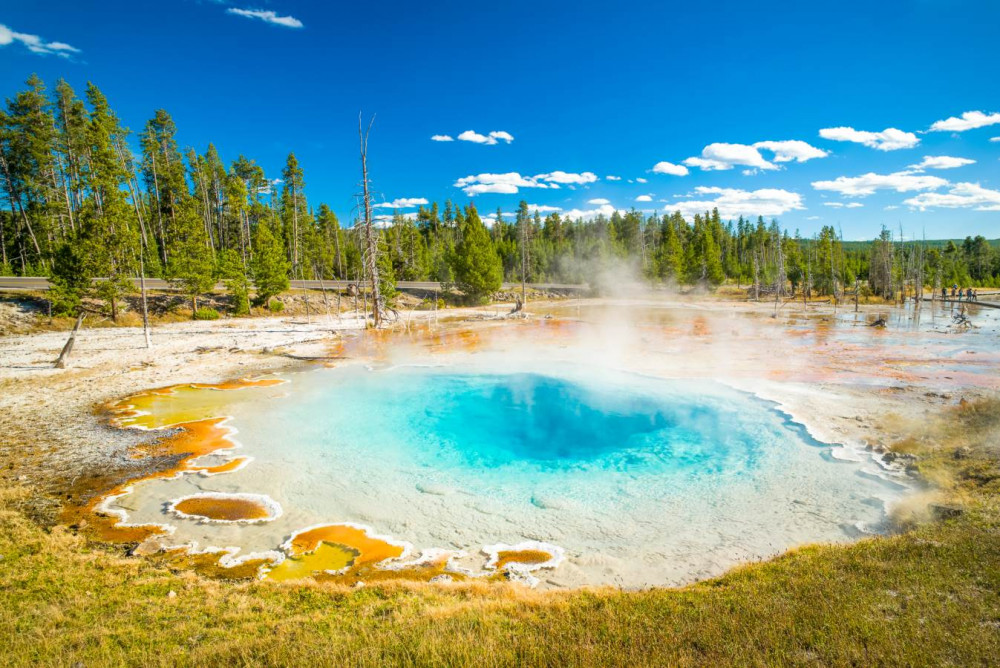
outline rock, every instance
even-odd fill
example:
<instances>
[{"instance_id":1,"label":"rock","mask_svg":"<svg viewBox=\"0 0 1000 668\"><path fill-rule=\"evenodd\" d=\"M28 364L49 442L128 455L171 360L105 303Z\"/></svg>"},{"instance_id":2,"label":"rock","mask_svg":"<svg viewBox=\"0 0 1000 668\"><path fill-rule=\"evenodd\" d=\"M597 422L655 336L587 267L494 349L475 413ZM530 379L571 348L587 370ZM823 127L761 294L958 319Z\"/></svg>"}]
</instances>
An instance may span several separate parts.
<instances>
[{"instance_id":1,"label":"rock","mask_svg":"<svg viewBox=\"0 0 1000 668\"><path fill-rule=\"evenodd\" d=\"M883 460L886 464L890 464L894 462L897 458L896 453L889 451L890 452L885 452L883 456Z\"/></svg>"},{"instance_id":2,"label":"rock","mask_svg":"<svg viewBox=\"0 0 1000 668\"><path fill-rule=\"evenodd\" d=\"M453 578L449 575L445 574L441 574L433 577L428 581L433 584L442 583L449 583L453 582Z\"/></svg>"},{"instance_id":3,"label":"rock","mask_svg":"<svg viewBox=\"0 0 1000 668\"><path fill-rule=\"evenodd\" d=\"M168 592L167 597L169 599L173 599L177 598L177 593L172 590Z\"/></svg>"},{"instance_id":4,"label":"rock","mask_svg":"<svg viewBox=\"0 0 1000 668\"><path fill-rule=\"evenodd\" d=\"M353 588L358 589L360 589L366 586L364 581L358 581L354 583Z\"/></svg>"}]
</instances>

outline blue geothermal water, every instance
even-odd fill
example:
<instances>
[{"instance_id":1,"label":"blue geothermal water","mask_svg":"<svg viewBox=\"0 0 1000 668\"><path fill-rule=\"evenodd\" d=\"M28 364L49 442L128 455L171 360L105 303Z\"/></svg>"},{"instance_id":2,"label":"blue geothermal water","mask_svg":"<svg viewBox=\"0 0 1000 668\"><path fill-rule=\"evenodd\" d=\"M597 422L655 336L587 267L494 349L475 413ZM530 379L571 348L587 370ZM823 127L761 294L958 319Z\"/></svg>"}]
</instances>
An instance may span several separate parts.
<instances>
[{"instance_id":1,"label":"blue geothermal water","mask_svg":"<svg viewBox=\"0 0 1000 668\"><path fill-rule=\"evenodd\" d=\"M637 374L541 362L517 368L457 366L369 369L359 365L294 374L268 397L234 404L231 423L252 462L239 472L205 479L197 476L152 483L163 488L138 493L135 503L156 512L163 500L203 491L250 492L271 495L285 511L278 520L260 528L179 527L176 538L259 549L273 548L293 531L316 523L357 522L423 549L433 547L476 552L485 544L540 541L565 547L568 561L550 576L559 584L670 584L720 572L737 561L764 557L805 542L847 540L885 520L884 502L900 495L900 489L874 475L872 462L841 462L830 456L831 446L810 439L804 429L758 398L716 382L655 379Z\"/></svg>"},{"instance_id":2,"label":"blue geothermal water","mask_svg":"<svg viewBox=\"0 0 1000 668\"><path fill-rule=\"evenodd\" d=\"M665 381L618 373L603 376L599 381L534 372L474 372L446 368L404 367L376 372L357 367L329 375L303 376L293 381L291 401L274 403L267 415L237 421L238 426L253 421L254 435L240 438L257 442L264 433L279 441L294 437L294 445L322 458L362 456L416 470L426 468L476 487L477 481L502 479L506 486L518 486L526 475L535 484L553 485L564 476L671 476L673 484L710 475L747 475L759 466L765 450L782 441L803 442L800 433L787 427L785 419L753 398L715 383Z\"/></svg>"}]
</instances>

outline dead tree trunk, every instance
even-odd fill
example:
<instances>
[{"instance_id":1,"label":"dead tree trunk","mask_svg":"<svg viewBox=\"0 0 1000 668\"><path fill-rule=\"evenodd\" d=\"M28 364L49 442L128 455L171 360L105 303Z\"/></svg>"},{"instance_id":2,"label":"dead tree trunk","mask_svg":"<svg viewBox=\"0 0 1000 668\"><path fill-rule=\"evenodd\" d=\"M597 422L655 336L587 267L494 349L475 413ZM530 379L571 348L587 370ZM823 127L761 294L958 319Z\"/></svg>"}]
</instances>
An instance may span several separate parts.
<instances>
[{"instance_id":1,"label":"dead tree trunk","mask_svg":"<svg viewBox=\"0 0 1000 668\"><path fill-rule=\"evenodd\" d=\"M151 350L152 346L149 323L147 297L145 281L144 260L144 244L140 251L140 285L143 327L146 348Z\"/></svg>"},{"instance_id":2,"label":"dead tree trunk","mask_svg":"<svg viewBox=\"0 0 1000 668\"><path fill-rule=\"evenodd\" d=\"M316 265L314 263L313 268L314 272L318 278L325 308L326 310L328 321L332 320L330 314L330 306L324 283L322 276L322 272L318 270Z\"/></svg>"},{"instance_id":3,"label":"dead tree trunk","mask_svg":"<svg viewBox=\"0 0 1000 668\"><path fill-rule=\"evenodd\" d=\"M528 293L525 287L525 278L527 274L527 264L526 260L528 249L528 233L527 229L528 225L528 220L522 220L521 223L521 308L524 308L524 304L528 301Z\"/></svg>"},{"instance_id":4,"label":"dead tree trunk","mask_svg":"<svg viewBox=\"0 0 1000 668\"><path fill-rule=\"evenodd\" d=\"M755 301L759 301L760 293L759 270L758 262L758 258L756 252L754 254L753 270L754 268L754 285L753 283L754 299Z\"/></svg>"},{"instance_id":5,"label":"dead tree trunk","mask_svg":"<svg viewBox=\"0 0 1000 668\"><path fill-rule=\"evenodd\" d=\"M379 282L379 272L377 259L378 245L373 228L372 215L372 204L369 189L369 182L367 166L367 148L370 131L374 121L374 115L370 120L367 130L363 129L361 114L359 112L359 130L360 152L362 167L362 190L364 221L365 249L365 261L367 278L371 283L374 327L378 328L381 324L382 310L383 306Z\"/></svg>"},{"instance_id":6,"label":"dead tree trunk","mask_svg":"<svg viewBox=\"0 0 1000 668\"><path fill-rule=\"evenodd\" d=\"M77 333L80 328L85 317L85 311L81 310L78 315L76 322L67 341L54 365L55 368L62 369L66 368L66 364L74 346Z\"/></svg>"}]
</instances>

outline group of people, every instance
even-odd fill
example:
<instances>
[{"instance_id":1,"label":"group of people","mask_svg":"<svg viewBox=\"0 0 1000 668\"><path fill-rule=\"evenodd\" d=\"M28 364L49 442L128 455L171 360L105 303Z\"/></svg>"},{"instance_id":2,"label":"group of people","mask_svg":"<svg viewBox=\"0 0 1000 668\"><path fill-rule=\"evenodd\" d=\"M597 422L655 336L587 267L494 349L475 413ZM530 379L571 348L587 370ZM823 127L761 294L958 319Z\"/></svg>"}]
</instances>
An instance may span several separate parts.
<instances>
[{"instance_id":1,"label":"group of people","mask_svg":"<svg viewBox=\"0 0 1000 668\"><path fill-rule=\"evenodd\" d=\"M956 284L951 287L951 299L961 301L978 301L978 291L970 287L965 289L959 288L957 284ZM948 298L948 287L942 287L941 295L943 300Z\"/></svg>"}]
</instances>

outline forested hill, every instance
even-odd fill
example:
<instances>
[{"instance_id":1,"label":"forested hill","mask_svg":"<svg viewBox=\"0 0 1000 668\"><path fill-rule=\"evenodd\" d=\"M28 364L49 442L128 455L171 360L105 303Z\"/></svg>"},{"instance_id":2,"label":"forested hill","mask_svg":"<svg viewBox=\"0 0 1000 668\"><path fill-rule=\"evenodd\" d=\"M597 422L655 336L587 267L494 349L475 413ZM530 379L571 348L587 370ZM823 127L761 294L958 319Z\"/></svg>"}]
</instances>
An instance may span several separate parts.
<instances>
[{"instance_id":1,"label":"forested hill","mask_svg":"<svg viewBox=\"0 0 1000 668\"><path fill-rule=\"evenodd\" d=\"M0 202L0 275L50 275L57 287L56 309L71 310L92 277L109 277L98 289L109 302L134 289L129 278L141 274L173 279L192 296L208 290L220 277L242 291L253 282L262 299L286 289L288 278L365 279L364 244L354 220L343 224L328 205L306 200L307 175L292 153L280 174L269 174L243 153L227 166L211 143L202 152L182 146L170 113L158 109L137 133L125 129L101 90L89 83L82 98L63 80L50 90L34 75L0 112ZM806 239L762 218L725 220L714 210L687 220L678 213L660 215L634 210L586 220L539 214L522 201L512 216L497 210L488 229L473 204L448 202L422 207L413 215L387 215L378 228L377 261L381 282L421 279L454 282L473 297L486 296L506 280L600 283L600 276L614 273L661 284L715 286L725 282L827 293L852 288L858 280L875 293L890 295L915 284L1000 286L1000 246L981 237L950 241L896 241L887 229L870 242L843 242L831 226Z\"/></svg>"}]
</instances>

